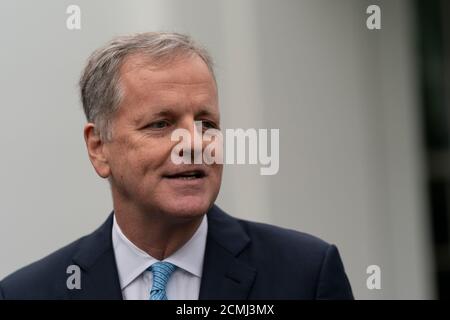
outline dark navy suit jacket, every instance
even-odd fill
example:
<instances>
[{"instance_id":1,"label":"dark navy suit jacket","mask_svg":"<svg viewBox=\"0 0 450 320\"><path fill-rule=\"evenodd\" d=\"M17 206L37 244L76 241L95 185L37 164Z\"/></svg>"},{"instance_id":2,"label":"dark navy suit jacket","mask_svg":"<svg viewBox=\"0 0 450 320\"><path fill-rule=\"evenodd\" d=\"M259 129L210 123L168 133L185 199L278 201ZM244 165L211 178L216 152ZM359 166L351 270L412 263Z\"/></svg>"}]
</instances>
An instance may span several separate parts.
<instances>
[{"instance_id":1,"label":"dark navy suit jacket","mask_svg":"<svg viewBox=\"0 0 450 320\"><path fill-rule=\"evenodd\" d=\"M353 299L352 291L336 247L310 235L269 225L241 220L231 217L215 205L208 212L208 231L199 299ZM0 282L0 299L122 299L121 291L112 243L112 213L99 229L40 260L13 273ZM69 265L78 265L81 272L81 289L68 289L66 282L71 274L66 272Z\"/></svg>"}]
</instances>

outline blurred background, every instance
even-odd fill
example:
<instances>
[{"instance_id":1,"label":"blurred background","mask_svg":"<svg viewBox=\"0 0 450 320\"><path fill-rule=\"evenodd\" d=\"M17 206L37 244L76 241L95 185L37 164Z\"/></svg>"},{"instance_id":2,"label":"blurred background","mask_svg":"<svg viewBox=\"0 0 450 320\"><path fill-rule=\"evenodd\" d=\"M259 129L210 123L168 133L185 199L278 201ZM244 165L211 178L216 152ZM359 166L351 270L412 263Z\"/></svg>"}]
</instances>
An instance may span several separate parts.
<instances>
[{"instance_id":1,"label":"blurred background","mask_svg":"<svg viewBox=\"0 0 450 320\"><path fill-rule=\"evenodd\" d=\"M133 0L121 1L101 0L43 1L3 0L0 4L0 86L1 90L0 149L0 278L97 228L112 210L108 184L96 175L87 157L82 132L85 121L78 95L77 82L89 54L114 36L140 31L174 31L189 34L208 48L215 59L224 128L280 128L280 171L274 176L260 176L258 165L229 165L225 167L223 183L217 204L234 216L270 223L313 234L338 246L357 299L433 299L450 297L450 110L450 5L448 1L388 0L384 1L346 0ZM66 26L68 5L78 5L81 11L81 30L69 30ZM377 4L381 10L381 29L369 30L366 25L368 5ZM370 264L381 268L381 289L368 289L366 282Z\"/></svg>"}]
</instances>

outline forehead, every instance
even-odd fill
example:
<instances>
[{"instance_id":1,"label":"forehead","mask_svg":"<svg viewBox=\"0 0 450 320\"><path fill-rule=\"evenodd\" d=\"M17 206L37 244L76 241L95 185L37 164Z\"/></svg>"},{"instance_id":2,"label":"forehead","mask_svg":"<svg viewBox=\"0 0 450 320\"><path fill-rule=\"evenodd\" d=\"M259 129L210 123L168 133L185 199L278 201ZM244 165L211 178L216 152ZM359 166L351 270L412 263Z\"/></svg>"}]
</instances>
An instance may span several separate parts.
<instances>
[{"instance_id":1,"label":"forehead","mask_svg":"<svg viewBox=\"0 0 450 320\"><path fill-rule=\"evenodd\" d=\"M142 55L136 54L126 58L121 67L120 72L120 81L123 92L123 103L130 103L134 105L142 103L149 104L172 104L184 101L185 103L210 104L217 104L217 90L215 82L206 64L199 56L195 55L177 58L172 61L159 65L152 64L150 60Z\"/></svg>"}]
</instances>

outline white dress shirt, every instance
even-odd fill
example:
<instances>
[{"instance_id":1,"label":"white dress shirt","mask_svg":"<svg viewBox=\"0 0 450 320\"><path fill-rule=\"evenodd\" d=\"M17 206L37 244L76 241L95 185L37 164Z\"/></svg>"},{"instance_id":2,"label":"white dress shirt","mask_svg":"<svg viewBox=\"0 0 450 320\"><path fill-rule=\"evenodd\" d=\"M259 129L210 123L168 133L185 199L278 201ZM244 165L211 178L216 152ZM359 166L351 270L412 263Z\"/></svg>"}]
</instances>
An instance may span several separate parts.
<instances>
[{"instance_id":1,"label":"white dress shirt","mask_svg":"<svg viewBox=\"0 0 450 320\"><path fill-rule=\"evenodd\" d=\"M170 262L178 267L173 273L169 279L166 289L167 298L170 300L197 300L199 296L200 287L207 233L207 216L204 215L202 222L190 240L174 253L162 261ZM112 240L119 278L123 299L128 300L148 300L150 296L150 291L152 287L152 272L145 270L158 260L154 258L136 246L124 235L116 221L115 216L112 231Z\"/></svg>"}]
</instances>

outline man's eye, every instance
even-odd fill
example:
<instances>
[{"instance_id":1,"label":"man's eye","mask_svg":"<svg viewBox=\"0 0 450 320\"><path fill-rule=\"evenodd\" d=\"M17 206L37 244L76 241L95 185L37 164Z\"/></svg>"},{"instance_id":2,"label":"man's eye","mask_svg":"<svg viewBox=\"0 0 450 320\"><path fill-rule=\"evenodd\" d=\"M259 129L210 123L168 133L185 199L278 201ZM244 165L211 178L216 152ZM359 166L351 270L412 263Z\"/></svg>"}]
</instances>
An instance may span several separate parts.
<instances>
[{"instance_id":1,"label":"man's eye","mask_svg":"<svg viewBox=\"0 0 450 320\"><path fill-rule=\"evenodd\" d=\"M202 121L202 124L203 128L207 130L208 129L217 129L217 128L216 124L210 121Z\"/></svg>"},{"instance_id":2,"label":"man's eye","mask_svg":"<svg viewBox=\"0 0 450 320\"><path fill-rule=\"evenodd\" d=\"M162 129L170 125L170 123L169 122L165 120L160 120L162 121L157 121L152 123L147 126L147 128L156 129Z\"/></svg>"}]
</instances>

